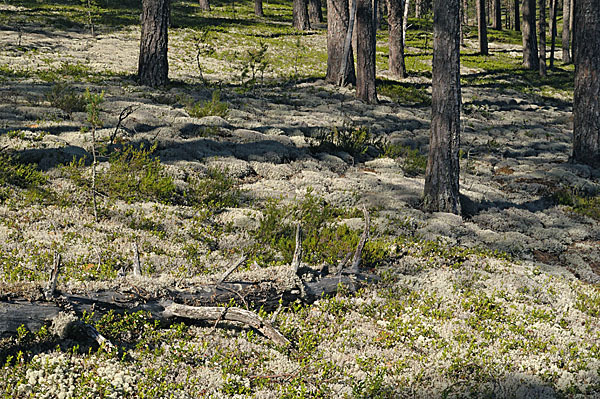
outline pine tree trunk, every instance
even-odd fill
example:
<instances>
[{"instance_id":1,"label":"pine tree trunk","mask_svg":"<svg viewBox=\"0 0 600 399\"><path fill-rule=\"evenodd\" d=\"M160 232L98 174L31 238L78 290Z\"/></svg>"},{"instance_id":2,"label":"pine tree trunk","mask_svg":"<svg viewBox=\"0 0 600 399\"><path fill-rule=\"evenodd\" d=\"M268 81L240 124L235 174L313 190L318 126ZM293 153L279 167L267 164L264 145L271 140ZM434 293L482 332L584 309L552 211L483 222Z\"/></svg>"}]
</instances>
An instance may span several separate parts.
<instances>
[{"instance_id":1,"label":"pine tree trunk","mask_svg":"<svg viewBox=\"0 0 600 399\"><path fill-rule=\"evenodd\" d=\"M570 51L570 28L571 0L563 0L563 20L562 43L562 58L564 63L568 64L572 62Z\"/></svg>"},{"instance_id":2,"label":"pine tree trunk","mask_svg":"<svg viewBox=\"0 0 600 399\"><path fill-rule=\"evenodd\" d=\"M421 18L422 8L422 1L424 0L416 0L415 3L415 18Z\"/></svg>"},{"instance_id":3,"label":"pine tree trunk","mask_svg":"<svg viewBox=\"0 0 600 399\"><path fill-rule=\"evenodd\" d=\"M368 103L377 103L375 75L376 71L375 60L375 44L374 13L372 0L357 0L356 27L357 48L356 87L356 97Z\"/></svg>"},{"instance_id":4,"label":"pine tree trunk","mask_svg":"<svg viewBox=\"0 0 600 399\"><path fill-rule=\"evenodd\" d=\"M199 6L200 10L205 11L209 11L211 10L209 2L209 0L199 0Z\"/></svg>"},{"instance_id":5,"label":"pine tree trunk","mask_svg":"<svg viewBox=\"0 0 600 399\"><path fill-rule=\"evenodd\" d=\"M536 29L536 5L535 0L523 0L522 12L523 14L522 39L523 43L523 66L528 69L533 70L537 70L539 66Z\"/></svg>"},{"instance_id":6,"label":"pine tree trunk","mask_svg":"<svg viewBox=\"0 0 600 399\"><path fill-rule=\"evenodd\" d=\"M551 39L550 62L550 66L551 70L554 66L555 47L557 31L557 6L558 0L551 0L551 10L550 8L551 14L550 18L551 20Z\"/></svg>"},{"instance_id":7,"label":"pine tree trunk","mask_svg":"<svg viewBox=\"0 0 600 399\"><path fill-rule=\"evenodd\" d=\"M432 212L447 212L460 214L461 210L459 195L459 156L460 134L460 112L461 102L459 28L460 21L459 0L433 0L434 27L432 86L432 118L428 160L425 179L424 198L424 210Z\"/></svg>"},{"instance_id":8,"label":"pine tree trunk","mask_svg":"<svg viewBox=\"0 0 600 399\"><path fill-rule=\"evenodd\" d=\"M403 31L404 0L388 0L388 13L389 35L389 70L392 75L398 78L404 78L407 76L406 72L404 56Z\"/></svg>"},{"instance_id":9,"label":"pine tree trunk","mask_svg":"<svg viewBox=\"0 0 600 399\"><path fill-rule=\"evenodd\" d=\"M256 16L260 17L264 17L263 5L263 1L261 0L254 0L254 11Z\"/></svg>"},{"instance_id":10,"label":"pine tree trunk","mask_svg":"<svg viewBox=\"0 0 600 399\"><path fill-rule=\"evenodd\" d=\"M476 0L478 29L479 47L481 55L489 55L488 47L487 32L487 27L485 5L485 0Z\"/></svg>"},{"instance_id":11,"label":"pine tree trunk","mask_svg":"<svg viewBox=\"0 0 600 399\"><path fill-rule=\"evenodd\" d=\"M463 8L462 6L463 12L463 22L466 26L467 25L469 24L468 11L468 0L463 0Z\"/></svg>"},{"instance_id":12,"label":"pine tree trunk","mask_svg":"<svg viewBox=\"0 0 600 399\"><path fill-rule=\"evenodd\" d=\"M520 0L514 0L514 19L515 31L521 31L520 22Z\"/></svg>"},{"instance_id":13,"label":"pine tree trunk","mask_svg":"<svg viewBox=\"0 0 600 399\"><path fill-rule=\"evenodd\" d=\"M539 0L539 10L540 8L539 17L539 70L540 76L544 77L547 75L546 60L546 0Z\"/></svg>"},{"instance_id":14,"label":"pine tree trunk","mask_svg":"<svg viewBox=\"0 0 600 399\"><path fill-rule=\"evenodd\" d=\"M405 0L404 14L403 17L403 35L402 39L403 43L403 48L407 47L406 46L406 35L408 24L408 20L410 4L410 0Z\"/></svg>"},{"instance_id":15,"label":"pine tree trunk","mask_svg":"<svg viewBox=\"0 0 600 399\"><path fill-rule=\"evenodd\" d=\"M326 80L331 83L336 84L354 84L356 80L354 65L354 58L351 43L349 43L349 52L346 61L346 66L343 78L341 72L344 49L344 45L348 30L350 15L348 0L328 0L327 9L327 51L328 55Z\"/></svg>"},{"instance_id":16,"label":"pine tree trunk","mask_svg":"<svg viewBox=\"0 0 600 399\"><path fill-rule=\"evenodd\" d=\"M321 23L323 22L322 5L321 0L308 0L308 7L309 19L311 24L316 24Z\"/></svg>"},{"instance_id":17,"label":"pine tree trunk","mask_svg":"<svg viewBox=\"0 0 600 399\"><path fill-rule=\"evenodd\" d=\"M155 87L165 85L168 81L168 59L167 55L168 41L168 29L170 9L170 0L143 0L142 5L140 50L138 68L138 79L140 84Z\"/></svg>"},{"instance_id":18,"label":"pine tree trunk","mask_svg":"<svg viewBox=\"0 0 600 399\"><path fill-rule=\"evenodd\" d=\"M493 28L499 30L503 29L502 28L502 12L501 1L499 0L494 0L494 24Z\"/></svg>"},{"instance_id":19,"label":"pine tree trunk","mask_svg":"<svg viewBox=\"0 0 600 399\"><path fill-rule=\"evenodd\" d=\"M575 67L575 84L573 114L574 120L573 143L573 154L572 158L574 162L588 165L595 168L600 168L600 2L596 0L576 0L574 10L573 52Z\"/></svg>"},{"instance_id":20,"label":"pine tree trunk","mask_svg":"<svg viewBox=\"0 0 600 399\"><path fill-rule=\"evenodd\" d=\"M310 30L310 25L308 13L308 0L293 0L293 27L297 29L302 31L306 30Z\"/></svg>"}]
</instances>

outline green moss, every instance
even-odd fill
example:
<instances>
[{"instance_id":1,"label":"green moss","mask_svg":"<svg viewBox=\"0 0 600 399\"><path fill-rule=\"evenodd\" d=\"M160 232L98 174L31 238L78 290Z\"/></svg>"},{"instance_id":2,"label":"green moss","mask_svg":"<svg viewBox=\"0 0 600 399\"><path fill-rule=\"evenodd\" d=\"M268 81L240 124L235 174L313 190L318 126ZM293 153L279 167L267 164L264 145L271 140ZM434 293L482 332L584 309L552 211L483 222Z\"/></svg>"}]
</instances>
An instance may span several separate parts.
<instances>
[{"instance_id":1,"label":"green moss","mask_svg":"<svg viewBox=\"0 0 600 399\"><path fill-rule=\"evenodd\" d=\"M377 80L377 89L380 94L390 97L391 100L399 104L413 104L426 106L431 104L431 96L427 91L425 85L403 83L389 80Z\"/></svg>"}]
</instances>

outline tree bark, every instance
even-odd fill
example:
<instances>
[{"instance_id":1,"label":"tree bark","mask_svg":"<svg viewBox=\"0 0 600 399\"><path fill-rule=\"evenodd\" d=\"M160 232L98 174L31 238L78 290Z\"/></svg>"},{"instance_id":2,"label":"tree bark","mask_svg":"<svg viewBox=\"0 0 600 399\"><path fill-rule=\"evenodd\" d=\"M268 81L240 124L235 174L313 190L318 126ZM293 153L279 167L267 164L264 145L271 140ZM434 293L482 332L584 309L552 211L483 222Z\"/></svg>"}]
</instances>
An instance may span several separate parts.
<instances>
[{"instance_id":1,"label":"tree bark","mask_svg":"<svg viewBox=\"0 0 600 399\"><path fill-rule=\"evenodd\" d=\"M544 77L547 75L546 60L546 0L539 0L539 6L540 10L539 15L539 70L540 76Z\"/></svg>"},{"instance_id":2,"label":"tree bark","mask_svg":"<svg viewBox=\"0 0 600 399\"><path fill-rule=\"evenodd\" d=\"M557 31L557 6L558 0L551 0L551 4L550 8L551 16L550 15L551 23L551 39L550 62L550 66L551 70L554 66L555 47Z\"/></svg>"},{"instance_id":3,"label":"tree bark","mask_svg":"<svg viewBox=\"0 0 600 399\"><path fill-rule=\"evenodd\" d=\"M406 35L408 24L409 9L410 5L410 0L405 0L404 14L403 17L403 34L402 39L404 49L406 46Z\"/></svg>"},{"instance_id":4,"label":"tree bark","mask_svg":"<svg viewBox=\"0 0 600 399\"><path fill-rule=\"evenodd\" d=\"M514 21L515 31L521 31L520 22L520 0L514 0Z\"/></svg>"},{"instance_id":5,"label":"tree bark","mask_svg":"<svg viewBox=\"0 0 600 399\"><path fill-rule=\"evenodd\" d=\"M415 18L421 18L422 10L422 4L423 0L416 0L415 3Z\"/></svg>"},{"instance_id":6,"label":"tree bark","mask_svg":"<svg viewBox=\"0 0 600 399\"><path fill-rule=\"evenodd\" d=\"M432 118L428 160L425 179L424 198L424 210L432 212L447 212L460 214L461 210L459 195L459 163L461 90L460 85L460 52L459 39L460 9L459 0L433 0L434 21L433 26L434 32L433 53L432 90Z\"/></svg>"},{"instance_id":7,"label":"tree bark","mask_svg":"<svg viewBox=\"0 0 600 399\"><path fill-rule=\"evenodd\" d=\"M570 30L571 0L563 0L563 20L562 43L562 58L564 63L567 64L571 63L572 61L570 50Z\"/></svg>"},{"instance_id":8,"label":"tree bark","mask_svg":"<svg viewBox=\"0 0 600 399\"><path fill-rule=\"evenodd\" d=\"M308 13L308 0L293 0L293 27L297 29L302 31L306 30L310 30L310 23Z\"/></svg>"},{"instance_id":9,"label":"tree bark","mask_svg":"<svg viewBox=\"0 0 600 399\"><path fill-rule=\"evenodd\" d=\"M575 66L575 83L573 112L574 120L573 145L573 154L572 158L574 162L588 165L595 168L600 168L600 2L596 0L576 0L574 10L573 55Z\"/></svg>"},{"instance_id":10,"label":"tree bark","mask_svg":"<svg viewBox=\"0 0 600 399\"><path fill-rule=\"evenodd\" d=\"M138 79L140 84L155 87L162 86L168 83L168 59L167 55L168 41L168 27L170 15L170 0L143 0L142 3L140 50L138 68Z\"/></svg>"},{"instance_id":11,"label":"tree bark","mask_svg":"<svg viewBox=\"0 0 600 399\"><path fill-rule=\"evenodd\" d=\"M494 21L493 28L499 30L503 29L502 28L502 13L501 0L494 0Z\"/></svg>"},{"instance_id":12,"label":"tree bark","mask_svg":"<svg viewBox=\"0 0 600 399\"><path fill-rule=\"evenodd\" d=\"M344 85L349 84L354 84L356 80L354 65L354 58L352 50L351 39L348 44L349 46L348 56L346 58L345 71L341 74L342 62L344 55L344 46L349 27L350 12L349 7L348 0L327 0L327 51L328 55L326 80L331 83Z\"/></svg>"},{"instance_id":13,"label":"tree bark","mask_svg":"<svg viewBox=\"0 0 600 399\"><path fill-rule=\"evenodd\" d=\"M403 28L404 23L403 19L404 7L404 0L388 0L388 13L389 35L389 71L394 77L401 78L407 77L404 57L404 46L403 39L404 35Z\"/></svg>"},{"instance_id":14,"label":"tree bark","mask_svg":"<svg viewBox=\"0 0 600 399\"><path fill-rule=\"evenodd\" d=\"M322 23L323 21L322 5L321 0L308 0L308 7L309 19L311 24L315 24Z\"/></svg>"},{"instance_id":15,"label":"tree bark","mask_svg":"<svg viewBox=\"0 0 600 399\"><path fill-rule=\"evenodd\" d=\"M522 12L523 14L522 39L523 43L523 66L528 69L533 70L537 70L539 66L536 29L536 4L535 0L523 0Z\"/></svg>"},{"instance_id":16,"label":"tree bark","mask_svg":"<svg viewBox=\"0 0 600 399\"><path fill-rule=\"evenodd\" d=\"M375 75L376 71L375 58L375 44L374 13L373 4L372 0L357 0L357 8L356 19L357 25L356 36L357 40L356 95L357 98L368 103L377 103Z\"/></svg>"},{"instance_id":17,"label":"tree bark","mask_svg":"<svg viewBox=\"0 0 600 399\"><path fill-rule=\"evenodd\" d=\"M488 46L487 31L487 27L485 5L485 0L477 0L477 13L478 31L479 47L481 55L489 55Z\"/></svg>"},{"instance_id":18,"label":"tree bark","mask_svg":"<svg viewBox=\"0 0 600 399\"><path fill-rule=\"evenodd\" d=\"M463 23L466 25L468 25L469 21L468 14L468 0L463 0L463 7L462 5L463 13Z\"/></svg>"},{"instance_id":19,"label":"tree bark","mask_svg":"<svg viewBox=\"0 0 600 399\"><path fill-rule=\"evenodd\" d=\"M211 10L209 2L209 0L199 0L199 6L200 10L205 11L209 11Z\"/></svg>"},{"instance_id":20,"label":"tree bark","mask_svg":"<svg viewBox=\"0 0 600 399\"><path fill-rule=\"evenodd\" d=\"M254 0L254 11L256 16L260 17L264 17L263 5L263 1L261 0Z\"/></svg>"}]
</instances>

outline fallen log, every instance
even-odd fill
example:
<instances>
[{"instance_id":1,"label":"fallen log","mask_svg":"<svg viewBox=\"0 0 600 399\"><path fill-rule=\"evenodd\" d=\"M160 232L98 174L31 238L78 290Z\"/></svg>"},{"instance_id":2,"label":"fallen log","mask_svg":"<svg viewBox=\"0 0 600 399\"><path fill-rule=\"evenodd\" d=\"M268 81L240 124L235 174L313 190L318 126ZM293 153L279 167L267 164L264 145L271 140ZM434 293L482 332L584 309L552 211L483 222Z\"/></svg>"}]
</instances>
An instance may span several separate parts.
<instances>
[{"instance_id":1,"label":"fallen log","mask_svg":"<svg viewBox=\"0 0 600 399\"><path fill-rule=\"evenodd\" d=\"M278 280L246 281L224 281L245 261L245 257L236 262L213 284L200 285L181 290L165 287L151 291L144 289L137 266L136 277L131 280L124 279L117 289L110 289L87 292L69 292L56 289L56 281L61 258L56 254L49 283L46 287L40 288L38 293L25 296L0 292L0 338L15 336L18 328L24 326L31 331L38 331L43 325L48 325L61 314L68 313L79 317L85 313L93 313L98 317L110 311L121 312L147 311L154 319L169 323L174 318L198 321L219 321L223 320L239 322L254 328L279 345L290 344L271 324L253 312L261 308L271 312L298 300L309 304L325 296L335 295L341 288L346 292L355 292L365 284L378 279L374 276L359 270L361 253L368 236L369 223L368 214L365 209L365 229L355 252L351 267L340 271L336 274L321 273L300 265L301 238L300 227L296 231L296 254L292 265L285 269L287 274ZM247 309L222 306L232 302L243 303ZM97 342L106 342L103 337L91 333ZM310 276L309 281L301 277Z\"/></svg>"}]
</instances>

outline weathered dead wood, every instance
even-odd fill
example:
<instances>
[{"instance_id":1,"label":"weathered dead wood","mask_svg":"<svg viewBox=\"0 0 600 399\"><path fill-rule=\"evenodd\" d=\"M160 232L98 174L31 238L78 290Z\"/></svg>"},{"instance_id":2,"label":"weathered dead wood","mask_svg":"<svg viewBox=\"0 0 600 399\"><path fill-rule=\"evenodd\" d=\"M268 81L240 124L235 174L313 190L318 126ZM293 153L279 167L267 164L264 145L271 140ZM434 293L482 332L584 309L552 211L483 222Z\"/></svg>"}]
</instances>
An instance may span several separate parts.
<instances>
[{"instance_id":1,"label":"weathered dead wood","mask_svg":"<svg viewBox=\"0 0 600 399\"><path fill-rule=\"evenodd\" d=\"M136 278L137 277L141 276L141 272L140 257L137 244L136 242L132 243L134 255L133 274Z\"/></svg>"},{"instance_id":2,"label":"weathered dead wood","mask_svg":"<svg viewBox=\"0 0 600 399\"><path fill-rule=\"evenodd\" d=\"M233 307L196 307L172 303L165 303L165 308L162 314L167 317L177 317L203 321L210 320L225 320L239 322L251 326L273 341L277 344L286 346L291 343L267 321L264 320L255 313L244 309Z\"/></svg>"},{"instance_id":3,"label":"weathered dead wood","mask_svg":"<svg viewBox=\"0 0 600 399\"><path fill-rule=\"evenodd\" d=\"M58 278L61 260L61 256L58 252L54 252L53 265L50 275L49 281L47 286L44 292L44 296L47 301L53 298L56 290L57 278Z\"/></svg>"},{"instance_id":4,"label":"weathered dead wood","mask_svg":"<svg viewBox=\"0 0 600 399\"><path fill-rule=\"evenodd\" d=\"M296 227L295 240L295 249L291 266L297 275L299 269L301 265L302 251L302 236L300 223L299 221Z\"/></svg>"},{"instance_id":5,"label":"weathered dead wood","mask_svg":"<svg viewBox=\"0 0 600 399\"><path fill-rule=\"evenodd\" d=\"M225 282L226 279L240 266L247 260L247 257L243 255L237 262L233 263L231 267L226 270L218 281L216 285L218 286Z\"/></svg>"}]
</instances>

